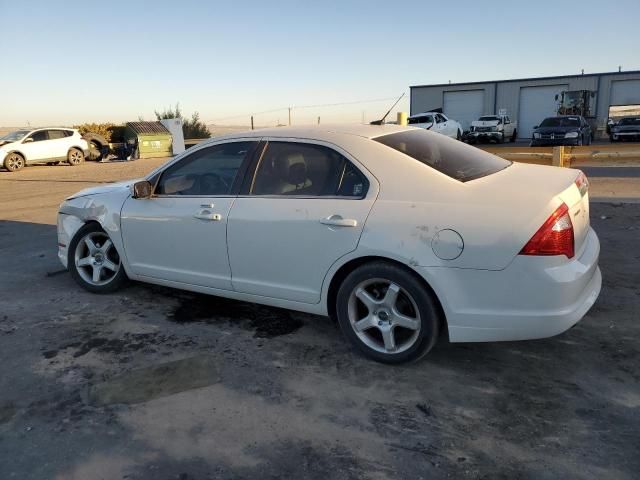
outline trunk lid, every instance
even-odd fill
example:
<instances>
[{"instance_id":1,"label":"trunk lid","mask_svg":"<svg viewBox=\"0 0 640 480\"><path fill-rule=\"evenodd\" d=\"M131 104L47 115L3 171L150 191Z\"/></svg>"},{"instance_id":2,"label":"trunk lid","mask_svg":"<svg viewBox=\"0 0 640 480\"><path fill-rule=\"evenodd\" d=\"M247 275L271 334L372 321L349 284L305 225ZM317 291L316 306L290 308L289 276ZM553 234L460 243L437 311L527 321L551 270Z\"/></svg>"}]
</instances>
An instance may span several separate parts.
<instances>
[{"instance_id":1,"label":"trunk lid","mask_svg":"<svg viewBox=\"0 0 640 480\"><path fill-rule=\"evenodd\" d=\"M587 192L581 193L575 182L580 172L572 169L515 163L508 168L496 173L467 183L469 197L474 203L471 208L479 218L474 224L474 228L479 228L479 236L476 241L469 244L470 249L479 249L475 253L482 259L478 265L468 265L474 268L503 269L509 264L555 210L564 202L568 206L574 232L576 258L581 254L589 228L589 204ZM480 244L474 248L473 243Z\"/></svg>"}]
</instances>

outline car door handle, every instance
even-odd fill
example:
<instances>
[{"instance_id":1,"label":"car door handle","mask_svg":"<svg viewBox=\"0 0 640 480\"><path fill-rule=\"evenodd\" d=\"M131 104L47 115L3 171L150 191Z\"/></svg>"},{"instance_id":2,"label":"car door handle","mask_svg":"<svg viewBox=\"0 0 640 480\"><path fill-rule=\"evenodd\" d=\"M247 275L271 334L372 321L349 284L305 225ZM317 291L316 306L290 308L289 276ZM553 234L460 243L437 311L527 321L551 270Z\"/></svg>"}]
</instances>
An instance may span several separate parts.
<instances>
[{"instance_id":1,"label":"car door handle","mask_svg":"<svg viewBox=\"0 0 640 480\"><path fill-rule=\"evenodd\" d=\"M220 214L214 213L209 210L205 209L201 209L198 213L194 215L194 218L201 220L210 221L220 221L222 220L222 216Z\"/></svg>"},{"instance_id":2,"label":"car door handle","mask_svg":"<svg viewBox=\"0 0 640 480\"><path fill-rule=\"evenodd\" d=\"M358 223L356 219L346 219L341 216L336 214L320 220L321 224L330 226L351 227L356 227Z\"/></svg>"}]
</instances>

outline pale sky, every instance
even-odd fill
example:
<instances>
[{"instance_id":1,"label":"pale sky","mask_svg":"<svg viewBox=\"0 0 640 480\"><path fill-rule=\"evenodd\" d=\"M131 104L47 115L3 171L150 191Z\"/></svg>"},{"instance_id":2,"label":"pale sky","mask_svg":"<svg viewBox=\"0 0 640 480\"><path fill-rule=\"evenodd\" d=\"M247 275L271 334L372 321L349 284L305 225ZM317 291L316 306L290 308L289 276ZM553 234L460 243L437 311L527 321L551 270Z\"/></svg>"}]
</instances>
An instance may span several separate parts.
<instances>
[{"instance_id":1,"label":"pale sky","mask_svg":"<svg viewBox=\"0 0 640 480\"><path fill-rule=\"evenodd\" d=\"M257 124L287 123L287 106L293 106L292 123L310 123L320 116L323 122L356 122L378 119L401 93L407 93L399 108L408 112L409 85L557 75L611 71L640 69L640 0L471 2L411 1L262 1L224 2L202 1L39 1L0 0L0 126L47 125L70 125L75 123L153 119L153 111L179 102L186 115L196 110L207 123L248 125L251 113L280 110L255 116ZM300 107L338 103L350 105L306 108Z\"/></svg>"}]
</instances>

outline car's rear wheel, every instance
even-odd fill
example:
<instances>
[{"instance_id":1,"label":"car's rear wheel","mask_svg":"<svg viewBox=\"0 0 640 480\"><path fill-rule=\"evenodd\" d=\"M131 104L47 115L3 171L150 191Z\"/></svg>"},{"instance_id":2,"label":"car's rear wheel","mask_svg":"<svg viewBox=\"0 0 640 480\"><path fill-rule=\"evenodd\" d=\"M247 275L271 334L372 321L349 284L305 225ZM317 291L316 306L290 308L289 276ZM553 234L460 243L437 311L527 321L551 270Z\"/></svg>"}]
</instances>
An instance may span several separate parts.
<instances>
[{"instance_id":1,"label":"car's rear wheel","mask_svg":"<svg viewBox=\"0 0 640 480\"><path fill-rule=\"evenodd\" d=\"M514 130L511 136L510 141L512 143L514 143L516 140L517 136L517 132L514 128Z\"/></svg>"},{"instance_id":2,"label":"car's rear wheel","mask_svg":"<svg viewBox=\"0 0 640 480\"><path fill-rule=\"evenodd\" d=\"M462 138L462 133L459 129L457 132L456 139L460 141Z\"/></svg>"},{"instance_id":3,"label":"car's rear wheel","mask_svg":"<svg viewBox=\"0 0 640 480\"><path fill-rule=\"evenodd\" d=\"M23 156L18 153L9 153L5 158L4 163L4 167L9 171L13 172L17 171L21 169L25 166L25 160Z\"/></svg>"},{"instance_id":4,"label":"car's rear wheel","mask_svg":"<svg viewBox=\"0 0 640 480\"><path fill-rule=\"evenodd\" d=\"M399 363L419 359L432 348L438 337L441 318L437 304L431 293L413 273L393 264L382 262L375 262L358 267L346 277L339 289L337 296L336 310L339 323L343 332L356 348L372 359L386 363Z\"/></svg>"},{"instance_id":5,"label":"car's rear wheel","mask_svg":"<svg viewBox=\"0 0 640 480\"><path fill-rule=\"evenodd\" d=\"M84 153L80 150L76 148L73 148L69 150L67 158L69 164L73 166L75 166L79 165L83 163L85 159L84 157Z\"/></svg>"},{"instance_id":6,"label":"car's rear wheel","mask_svg":"<svg viewBox=\"0 0 640 480\"><path fill-rule=\"evenodd\" d=\"M73 278L81 286L92 293L108 293L116 290L123 286L127 279L120 256L107 233L97 223L90 223L80 228L70 243L68 257L68 268Z\"/></svg>"}]
</instances>

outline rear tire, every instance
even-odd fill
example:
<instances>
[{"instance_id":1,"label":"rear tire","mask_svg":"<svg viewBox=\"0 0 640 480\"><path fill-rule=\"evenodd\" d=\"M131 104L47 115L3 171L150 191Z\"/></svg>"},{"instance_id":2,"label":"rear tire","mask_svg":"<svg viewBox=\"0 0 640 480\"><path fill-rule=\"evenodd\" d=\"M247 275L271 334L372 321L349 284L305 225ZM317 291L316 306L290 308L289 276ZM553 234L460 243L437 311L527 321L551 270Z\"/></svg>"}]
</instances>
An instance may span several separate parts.
<instances>
[{"instance_id":1,"label":"rear tire","mask_svg":"<svg viewBox=\"0 0 640 480\"><path fill-rule=\"evenodd\" d=\"M517 136L517 132L514 128L514 130L510 138L510 142L513 143L516 141Z\"/></svg>"},{"instance_id":2,"label":"rear tire","mask_svg":"<svg viewBox=\"0 0 640 480\"><path fill-rule=\"evenodd\" d=\"M14 152L7 154L4 160L4 166L8 171L13 172L20 170L26 166L25 158L21 154Z\"/></svg>"},{"instance_id":3,"label":"rear tire","mask_svg":"<svg viewBox=\"0 0 640 480\"><path fill-rule=\"evenodd\" d=\"M84 154L80 149L75 148L71 148L68 153L67 158L68 163L72 166L77 166L83 163L84 163L85 159Z\"/></svg>"},{"instance_id":4,"label":"rear tire","mask_svg":"<svg viewBox=\"0 0 640 480\"><path fill-rule=\"evenodd\" d=\"M459 130L458 129L456 139L459 141L461 141L462 137L462 132Z\"/></svg>"},{"instance_id":5,"label":"rear tire","mask_svg":"<svg viewBox=\"0 0 640 480\"><path fill-rule=\"evenodd\" d=\"M347 276L339 288L336 300L336 311L341 330L354 347L368 357L379 362L393 364L417 360L429 352L436 342L442 320L437 301L415 274L394 264L383 262L372 262L358 267Z\"/></svg>"},{"instance_id":6,"label":"rear tire","mask_svg":"<svg viewBox=\"0 0 640 480\"><path fill-rule=\"evenodd\" d=\"M80 228L70 243L68 251L68 268L72 277L81 287L90 292L100 294L113 292L121 288L128 281L120 256L108 235L97 223L89 223Z\"/></svg>"}]
</instances>

